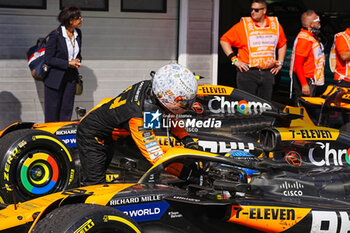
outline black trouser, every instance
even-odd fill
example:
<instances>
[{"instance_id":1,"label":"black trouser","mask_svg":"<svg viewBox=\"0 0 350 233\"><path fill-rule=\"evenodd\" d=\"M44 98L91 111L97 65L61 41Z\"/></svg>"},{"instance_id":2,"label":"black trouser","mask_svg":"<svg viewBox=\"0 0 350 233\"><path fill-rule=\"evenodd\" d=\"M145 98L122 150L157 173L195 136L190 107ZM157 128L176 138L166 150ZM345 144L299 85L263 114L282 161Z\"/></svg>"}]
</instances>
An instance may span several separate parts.
<instances>
[{"instance_id":1,"label":"black trouser","mask_svg":"<svg viewBox=\"0 0 350 233\"><path fill-rule=\"evenodd\" d=\"M85 119L79 124L76 136L78 150L81 164L82 172L82 179L83 185L91 185L105 183L106 181L106 171L109 164L112 158L112 154L108 153L111 143L112 139L106 141L102 139L95 136L96 132L91 130L87 127L89 119Z\"/></svg>"},{"instance_id":2,"label":"black trouser","mask_svg":"<svg viewBox=\"0 0 350 233\"><path fill-rule=\"evenodd\" d=\"M58 90L45 86L44 90L45 100L44 98L45 104L45 122L71 121L74 104L76 85L76 71L72 69L68 69L65 74L60 88Z\"/></svg>"},{"instance_id":3,"label":"black trouser","mask_svg":"<svg viewBox=\"0 0 350 233\"><path fill-rule=\"evenodd\" d=\"M304 96L306 95L302 94L302 87L299 79L295 73L293 73L293 86L295 93L295 95L296 101L299 97ZM306 78L306 80L310 88L310 94L307 96L314 97L316 93L316 91L317 86L313 84L312 85L312 80L310 78Z\"/></svg>"},{"instance_id":4,"label":"black trouser","mask_svg":"<svg viewBox=\"0 0 350 233\"><path fill-rule=\"evenodd\" d=\"M239 72L241 71L237 70L237 88L267 100L271 100L273 91L273 86L275 82L275 76L271 73L270 69L266 69L264 70L255 68L251 68L247 71Z\"/></svg>"}]
</instances>

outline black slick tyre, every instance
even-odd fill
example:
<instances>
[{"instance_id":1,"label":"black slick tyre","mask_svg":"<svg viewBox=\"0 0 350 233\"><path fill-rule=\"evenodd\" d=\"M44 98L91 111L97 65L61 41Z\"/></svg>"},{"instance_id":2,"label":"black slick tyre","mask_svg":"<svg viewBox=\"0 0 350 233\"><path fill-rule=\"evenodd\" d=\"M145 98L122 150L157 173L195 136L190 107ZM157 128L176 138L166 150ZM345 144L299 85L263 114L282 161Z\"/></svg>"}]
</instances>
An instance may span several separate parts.
<instances>
[{"instance_id":1,"label":"black slick tyre","mask_svg":"<svg viewBox=\"0 0 350 233\"><path fill-rule=\"evenodd\" d=\"M37 223L32 232L35 233L69 233L78 232L101 233L139 233L141 232L140 228L136 222L126 215L111 207L98 205L86 204L73 204L60 207L51 212Z\"/></svg>"},{"instance_id":2,"label":"black slick tyre","mask_svg":"<svg viewBox=\"0 0 350 233\"><path fill-rule=\"evenodd\" d=\"M75 173L74 162L69 150L63 141L56 136L45 131L30 129L24 129L11 132L3 136L0 140L0 195L5 203L14 203L13 197L15 196L17 202L21 202L51 193L60 191L70 187L73 183Z\"/></svg>"}]
</instances>

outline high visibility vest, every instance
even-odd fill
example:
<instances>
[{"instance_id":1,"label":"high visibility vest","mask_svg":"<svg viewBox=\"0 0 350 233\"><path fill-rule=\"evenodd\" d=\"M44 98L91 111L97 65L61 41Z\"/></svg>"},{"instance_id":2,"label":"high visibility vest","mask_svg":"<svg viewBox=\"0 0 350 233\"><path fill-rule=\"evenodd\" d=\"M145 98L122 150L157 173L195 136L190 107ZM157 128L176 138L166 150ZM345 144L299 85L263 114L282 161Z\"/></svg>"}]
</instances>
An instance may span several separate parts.
<instances>
[{"instance_id":1,"label":"high visibility vest","mask_svg":"<svg viewBox=\"0 0 350 233\"><path fill-rule=\"evenodd\" d=\"M242 19L244 23L245 29L247 35L247 39L249 52L249 63L250 67L255 67L263 69L271 68L272 64L276 59L276 47L278 42L279 36L279 25L277 17L268 17L270 23L268 27L257 27L251 17L243 17Z\"/></svg>"},{"instance_id":2,"label":"high visibility vest","mask_svg":"<svg viewBox=\"0 0 350 233\"><path fill-rule=\"evenodd\" d=\"M349 79L350 79L350 61L346 61L346 67L345 71L342 71L336 68L337 59L336 55L335 44L336 39L338 36L342 36L345 40L349 49L350 49L350 36L345 31L343 32L337 33L334 37L334 41L332 46L331 49L329 58L330 68L333 73L335 73L334 78L336 81L339 80L343 80L344 78Z\"/></svg>"},{"instance_id":3,"label":"high visibility vest","mask_svg":"<svg viewBox=\"0 0 350 233\"><path fill-rule=\"evenodd\" d=\"M302 31L301 30L297 36L294 42L293 50L292 52L290 66L290 70L289 74L292 79L294 66L295 56L295 50L298 39L305 39L312 42L312 51L314 56L314 60L315 68L314 75L312 79L312 83L319 86L324 84L324 74L325 58L324 49L323 45L312 36L306 32Z\"/></svg>"}]
</instances>

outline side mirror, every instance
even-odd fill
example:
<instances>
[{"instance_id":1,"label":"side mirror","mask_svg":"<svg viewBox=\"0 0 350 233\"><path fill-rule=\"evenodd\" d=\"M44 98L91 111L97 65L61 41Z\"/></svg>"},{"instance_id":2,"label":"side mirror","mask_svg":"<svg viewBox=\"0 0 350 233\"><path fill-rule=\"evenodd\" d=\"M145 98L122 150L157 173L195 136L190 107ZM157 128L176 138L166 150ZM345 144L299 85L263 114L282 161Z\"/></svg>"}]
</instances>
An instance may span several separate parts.
<instances>
[{"instance_id":1,"label":"side mirror","mask_svg":"<svg viewBox=\"0 0 350 233\"><path fill-rule=\"evenodd\" d=\"M86 109L81 107L77 107L76 106L75 111L77 115L77 119L80 120L84 115L85 117L86 111Z\"/></svg>"}]
</instances>

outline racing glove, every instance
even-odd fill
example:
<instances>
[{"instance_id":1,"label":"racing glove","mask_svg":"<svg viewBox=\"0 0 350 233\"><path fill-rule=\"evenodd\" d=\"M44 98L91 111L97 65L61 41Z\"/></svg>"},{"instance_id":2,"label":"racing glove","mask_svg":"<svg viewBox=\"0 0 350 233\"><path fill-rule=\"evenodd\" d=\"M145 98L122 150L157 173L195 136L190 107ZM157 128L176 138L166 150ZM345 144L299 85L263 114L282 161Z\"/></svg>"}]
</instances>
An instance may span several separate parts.
<instances>
[{"instance_id":1,"label":"racing glove","mask_svg":"<svg viewBox=\"0 0 350 233\"><path fill-rule=\"evenodd\" d=\"M181 139L181 143L183 144L185 148L197 150L203 151L204 150L202 146L201 146L196 142L189 136L185 136L185 137Z\"/></svg>"}]
</instances>

